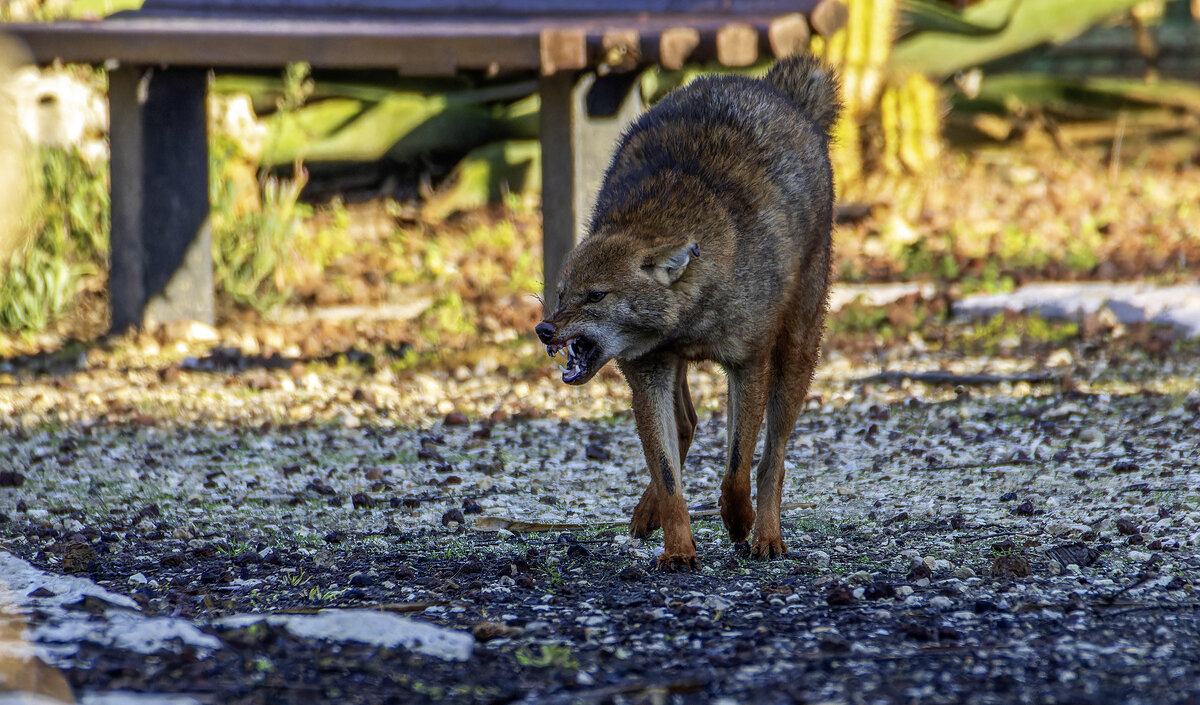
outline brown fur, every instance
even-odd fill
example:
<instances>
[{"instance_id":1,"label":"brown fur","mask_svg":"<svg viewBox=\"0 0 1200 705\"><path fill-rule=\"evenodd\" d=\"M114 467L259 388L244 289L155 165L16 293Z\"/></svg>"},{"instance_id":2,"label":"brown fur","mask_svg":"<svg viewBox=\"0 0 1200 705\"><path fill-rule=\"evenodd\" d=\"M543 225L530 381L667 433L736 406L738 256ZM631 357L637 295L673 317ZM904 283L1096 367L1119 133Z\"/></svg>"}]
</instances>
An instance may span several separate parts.
<instances>
[{"instance_id":1,"label":"brown fur","mask_svg":"<svg viewBox=\"0 0 1200 705\"><path fill-rule=\"evenodd\" d=\"M734 543L750 538L752 555L766 559L785 553L779 519L786 444L805 399L818 358L829 285L833 195L827 136L839 111L834 73L811 56L777 62L764 80L730 76L702 78L670 95L640 118L623 137L603 181L588 236L568 255L559 284L557 310L538 326L538 334L551 351L575 341L564 380L581 385L609 360L614 358L631 387L634 413L651 479L633 515L630 532L643 538L661 524L666 548L658 561L661 568L693 568L697 565L680 472L697 425L685 375L690 361L711 360L723 365L729 377L728 430L729 456L720 499L721 515ZM765 415L767 428L763 454L756 469L757 513L751 503L750 474L756 440Z\"/></svg>"}]
</instances>

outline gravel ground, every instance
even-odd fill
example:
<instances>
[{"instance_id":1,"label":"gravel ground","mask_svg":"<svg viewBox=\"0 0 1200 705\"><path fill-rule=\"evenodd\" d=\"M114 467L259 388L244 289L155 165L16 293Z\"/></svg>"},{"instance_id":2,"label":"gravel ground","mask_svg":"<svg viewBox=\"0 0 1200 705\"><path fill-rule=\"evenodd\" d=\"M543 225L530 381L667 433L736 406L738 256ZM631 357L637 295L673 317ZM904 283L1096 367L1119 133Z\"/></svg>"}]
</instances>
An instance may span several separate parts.
<instances>
[{"instance_id":1,"label":"gravel ground","mask_svg":"<svg viewBox=\"0 0 1200 705\"><path fill-rule=\"evenodd\" d=\"M659 540L633 541L623 528L646 480L625 392L615 372L581 388L566 388L528 358L532 342L517 340L507 357L441 371L403 372L372 361L298 364L242 357L205 343L181 343L168 354L135 340L117 350L84 350L78 358L17 360L0 377L0 555L7 551L0 588L0 689L44 698L74 696L86 702L204 703L397 702L743 702L1200 703L1200 602L1194 594L1200 565L1200 354L1192 344L1158 347L1070 341L1063 347L1001 341L1005 354L983 358L921 344L894 345L883 358L828 354L790 448L784 518L789 557L757 563L729 543L714 510L724 455L723 379L709 367L692 373L702 423L684 471L703 568L693 574L659 574L652 569ZM932 370L949 382L926 385L911 375Z\"/></svg>"}]
</instances>

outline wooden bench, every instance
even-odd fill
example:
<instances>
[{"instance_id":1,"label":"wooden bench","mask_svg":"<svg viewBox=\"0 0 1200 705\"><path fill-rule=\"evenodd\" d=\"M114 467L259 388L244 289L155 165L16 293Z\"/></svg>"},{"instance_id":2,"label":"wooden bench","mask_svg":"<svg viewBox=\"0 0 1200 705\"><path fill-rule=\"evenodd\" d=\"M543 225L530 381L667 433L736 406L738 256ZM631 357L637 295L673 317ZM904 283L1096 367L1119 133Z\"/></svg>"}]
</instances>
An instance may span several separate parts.
<instances>
[{"instance_id":1,"label":"wooden bench","mask_svg":"<svg viewBox=\"0 0 1200 705\"><path fill-rule=\"evenodd\" d=\"M261 70L303 60L317 69L394 69L403 74L437 76L463 71L536 73L540 75L545 287L552 294L564 254L575 244L618 133L642 108L635 86L636 69L655 63L678 69L686 61L716 60L731 66L747 66L762 56L789 54L806 42L810 25L830 31L844 20L844 8L835 0L611 0L594 4L552 0L338 0L147 0L141 10L94 21L9 25L3 29L25 41L35 62L76 62L108 66L109 82L112 210L110 292L113 331L179 319L212 320L214 314L208 191L207 92L211 70Z\"/></svg>"}]
</instances>

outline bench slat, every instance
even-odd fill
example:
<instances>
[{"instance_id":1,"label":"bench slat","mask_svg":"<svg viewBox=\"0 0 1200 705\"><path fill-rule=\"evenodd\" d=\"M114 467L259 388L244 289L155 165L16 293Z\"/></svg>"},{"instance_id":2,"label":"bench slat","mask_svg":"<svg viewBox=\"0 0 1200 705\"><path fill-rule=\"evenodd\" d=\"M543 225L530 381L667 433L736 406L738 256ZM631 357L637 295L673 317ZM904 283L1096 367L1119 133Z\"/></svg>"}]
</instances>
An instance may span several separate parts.
<instances>
[{"instance_id":1,"label":"bench slat","mask_svg":"<svg viewBox=\"0 0 1200 705\"><path fill-rule=\"evenodd\" d=\"M549 16L530 18L465 16L452 19L427 17L396 20L369 18L328 20L219 18L124 16L97 22L81 21L8 25L6 31L26 40L36 63L56 61L99 63L109 60L150 65L160 64L222 68L275 68L288 61L306 61L318 68L339 69L395 68L405 73L437 75L458 70L536 70L541 66L540 39L544 30L571 30L585 33L589 64L596 65L605 59L605 37L620 29L641 38L640 59L645 63L658 61L661 35L683 28L696 31L701 40L689 60L717 59L715 35L732 20L728 14L691 13L684 15L624 17L590 16ZM738 16L738 22L758 31L764 53L771 51L766 39L774 15Z\"/></svg>"},{"instance_id":2,"label":"bench slat","mask_svg":"<svg viewBox=\"0 0 1200 705\"><path fill-rule=\"evenodd\" d=\"M410 23L354 21L322 22L295 20L267 20L250 23L232 19L137 18L94 22L60 22L51 24L10 26L9 31L25 41L38 64L58 60L69 62L101 63L111 59L129 63L202 66L218 68L275 68L290 61L306 61L316 67L344 69L393 68L418 72L430 67L431 57L440 57L439 64L450 62L449 69L485 69L494 64L507 69L535 69L539 66L538 27L532 24L502 28L471 23L425 22Z\"/></svg>"},{"instance_id":3,"label":"bench slat","mask_svg":"<svg viewBox=\"0 0 1200 705\"><path fill-rule=\"evenodd\" d=\"M147 0L139 12L197 16L207 15L266 14L273 16L311 16L323 14L345 15L370 13L393 17L436 14L446 16L479 15L493 17L544 17L550 15L585 16L603 14L615 15L720 13L729 18L745 15L808 12L815 3L808 0L605 0L601 2L581 2L573 0Z\"/></svg>"}]
</instances>

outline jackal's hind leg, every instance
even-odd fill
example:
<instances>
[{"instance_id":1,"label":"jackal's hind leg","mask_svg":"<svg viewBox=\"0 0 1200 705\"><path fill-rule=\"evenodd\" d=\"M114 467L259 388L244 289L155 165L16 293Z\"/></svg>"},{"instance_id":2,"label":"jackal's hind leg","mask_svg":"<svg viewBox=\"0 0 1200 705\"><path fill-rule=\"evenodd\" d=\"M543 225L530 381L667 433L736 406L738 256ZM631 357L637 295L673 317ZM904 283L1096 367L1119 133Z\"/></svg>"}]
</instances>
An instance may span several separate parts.
<instances>
[{"instance_id":1,"label":"jackal's hind leg","mask_svg":"<svg viewBox=\"0 0 1200 705\"><path fill-rule=\"evenodd\" d=\"M750 469L753 463L753 455L764 412L766 380L768 369L766 361L747 368L728 370L729 394L727 430L729 448L726 474L722 482L719 504L723 521L733 543L740 543L746 540L756 519L750 496Z\"/></svg>"},{"instance_id":2,"label":"jackal's hind leg","mask_svg":"<svg viewBox=\"0 0 1200 705\"><path fill-rule=\"evenodd\" d=\"M630 534L635 538L644 539L649 537L662 525L658 513L658 500L652 480L647 486L642 496L634 509L630 524Z\"/></svg>"},{"instance_id":3,"label":"jackal's hind leg","mask_svg":"<svg viewBox=\"0 0 1200 705\"><path fill-rule=\"evenodd\" d=\"M793 345L781 343L776 352L776 363L767 397L766 430L763 453L756 471L757 499L757 515L753 531L751 554L754 558L771 559L785 554L787 549L782 539L780 513L782 492L785 473L785 460L788 441L804 403L818 356L815 346Z\"/></svg>"}]
</instances>

